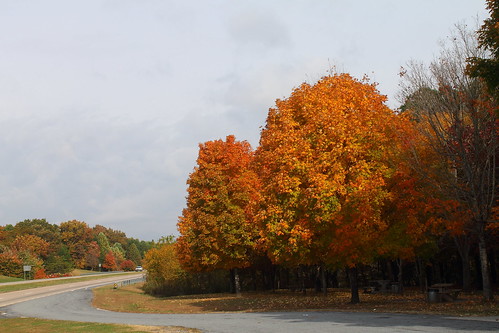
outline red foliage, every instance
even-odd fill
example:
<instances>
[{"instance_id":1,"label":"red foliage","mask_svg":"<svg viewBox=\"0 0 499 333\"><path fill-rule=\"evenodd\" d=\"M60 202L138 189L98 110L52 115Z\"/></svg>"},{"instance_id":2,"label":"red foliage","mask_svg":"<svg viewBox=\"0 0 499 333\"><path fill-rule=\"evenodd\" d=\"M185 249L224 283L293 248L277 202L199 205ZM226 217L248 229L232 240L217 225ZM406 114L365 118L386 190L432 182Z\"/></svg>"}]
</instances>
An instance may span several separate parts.
<instances>
[{"instance_id":1,"label":"red foliage","mask_svg":"<svg viewBox=\"0 0 499 333\"><path fill-rule=\"evenodd\" d=\"M47 278L55 278L66 277L70 277L71 275L67 273L63 274L59 273L55 273L47 275Z\"/></svg>"},{"instance_id":2,"label":"red foliage","mask_svg":"<svg viewBox=\"0 0 499 333\"><path fill-rule=\"evenodd\" d=\"M107 270L114 271L118 270L118 266L117 265L116 260L111 250L106 255L104 259L104 263L103 263L102 267Z\"/></svg>"},{"instance_id":3,"label":"red foliage","mask_svg":"<svg viewBox=\"0 0 499 333\"><path fill-rule=\"evenodd\" d=\"M36 271L34 275L34 279L36 280L37 279L43 279L48 278L48 276L45 272L45 269L41 268L37 270Z\"/></svg>"},{"instance_id":4,"label":"red foliage","mask_svg":"<svg viewBox=\"0 0 499 333\"><path fill-rule=\"evenodd\" d=\"M120 268L125 271L131 271L135 270L136 265L135 264L133 261L129 260L126 260L121 263Z\"/></svg>"}]
</instances>

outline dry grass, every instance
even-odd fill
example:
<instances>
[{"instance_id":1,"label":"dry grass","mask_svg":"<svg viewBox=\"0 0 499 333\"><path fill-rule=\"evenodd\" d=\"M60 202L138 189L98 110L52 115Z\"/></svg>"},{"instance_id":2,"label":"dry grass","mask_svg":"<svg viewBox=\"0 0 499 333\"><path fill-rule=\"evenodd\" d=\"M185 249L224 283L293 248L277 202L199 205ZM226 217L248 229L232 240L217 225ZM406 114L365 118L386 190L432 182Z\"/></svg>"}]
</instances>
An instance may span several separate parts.
<instances>
[{"instance_id":1,"label":"dry grass","mask_svg":"<svg viewBox=\"0 0 499 333\"><path fill-rule=\"evenodd\" d=\"M458 301L450 303L427 303L423 294L413 290L406 291L404 295L394 294L361 294L361 304L350 304L350 295L348 290L333 290L325 297L314 292L310 292L306 294L283 291L272 293L245 293L240 297L230 294L215 294L171 297L159 298L144 294L139 284L116 289L105 287L94 289L94 306L112 311L148 313L199 313L222 312L255 312L312 310L331 311L352 311L375 312L437 314L459 316L499 316L499 301L489 302L483 302L480 294L465 294L460 296Z\"/></svg>"}]
</instances>

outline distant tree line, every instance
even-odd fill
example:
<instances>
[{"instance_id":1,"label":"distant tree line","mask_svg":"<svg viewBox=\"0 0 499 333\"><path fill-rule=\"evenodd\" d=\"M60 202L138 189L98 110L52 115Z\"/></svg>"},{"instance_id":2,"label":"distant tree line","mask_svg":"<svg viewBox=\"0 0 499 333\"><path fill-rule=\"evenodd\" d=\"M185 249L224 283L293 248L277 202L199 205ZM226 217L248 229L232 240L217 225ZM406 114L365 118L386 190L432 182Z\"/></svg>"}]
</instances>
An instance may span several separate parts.
<instances>
[{"instance_id":1,"label":"distant tree line","mask_svg":"<svg viewBox=\"0 0 499 333\"><path fill-rule=\"evenodd\" d=\"M19 222L13 225L0 226L0 275L23 277L23 266L32 266L32 278L42 278L67 274L76 268L82 269L112 271L119 270L134 270L137 265L141 265L143 256L153 245L153 242L128 238L124 232L99 225L90 227L87 223L75 220L63 222L58 225L49 223L44 219L32 219Z\"/></svg>"}]
</instances>

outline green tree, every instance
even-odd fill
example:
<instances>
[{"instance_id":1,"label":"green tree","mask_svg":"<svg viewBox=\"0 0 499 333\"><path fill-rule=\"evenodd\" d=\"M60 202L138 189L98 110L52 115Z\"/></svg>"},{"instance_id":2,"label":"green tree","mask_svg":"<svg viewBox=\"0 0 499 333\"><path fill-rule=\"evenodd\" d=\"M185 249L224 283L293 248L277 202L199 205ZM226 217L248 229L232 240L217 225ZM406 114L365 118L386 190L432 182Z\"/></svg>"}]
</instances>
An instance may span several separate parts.
<instances>
[{"instance_id":1,"label":"green tree","mask_svg":"<svg viewBox=\"0 0 499 333\"><path fill-rule=\"evenodd\" d=\"M487 8L490 14L489 18L485 20L481 28L478 33L479 46L484 49L490 52L490 57L478 56L470 56L468 59L468 71L472 77L478 77L484 79L492 95L494 95L496 99L499 99L499 0L487 0Z\"/></svg>"},{"instance_id":2,"label":"green tree","mask_svg":"<svg viewBox=\"0 0 499 333\"><path fill-rule=\"evenodd\" d=\"M154 241L146 241L140 240L133 238L129 238L128 241L128 247L132 246L131 245L131 244L135 244L139 251L141 256L141 258L143 258L146 252L152 248L153 248L154 244Z\"/></svg>"},{"instance_id":3,"label":"green tree","mask_svg":"<svg viewBox=\"0 0 499 333\"><path fill-rule=\"evenodd\" d=\"M134 262L136 266L137 265L141 265L142 258L140 252L135 243L131 243L133 244L129 245L126 255L126 258Z\"/></svg>"},{"instance_id":4,"label":"green tree","mask_svg":"<svg viewBox=\"0 0 499 333\"><path fill-rule=\"evenodd\" d=\"M125 252L121 244L119 243L115 243L111 248L111 250L116 261L118 268L125 259Z\"/></svg>"},{"instance_id":5,"label":"green tree","mask_svg":"<svg viewBox=\"0 0 499 333\"><path fill-rule=\"evenodd\" d=\"M93 228L93 232L95 236L102 232L106 235L110 244L119 243L125 246L127 245L128 241L125 233L121 231L105 227L101 225L97 225Z\"/></svg>"},{"instance_id":6,"label":"green tree","mask_svg":"<svg viewBox=\"0 0 499 333\"><path fill-rule=\"evenodd\" d=\"M45 260L44 265L46 273L50 274L59 273L63 274L68 273L72 271L74 267L72 258L69 249L65 246L61 246L57 253L53 253Z\"/></svg>"},{"instance_id":7,"label":"green tree","mask_svg":"<svg viewBox=\"0 0 499 333\"><path fill-rule=\"evenodd\" d=\"M107 254L111 251L111 247L109 243L109 241L106 235L102 232L101 232L97 235L97 239L96 240L100 250L100 254L99 258L101 262L103 262Z\"/></svg>"}]
</instances>

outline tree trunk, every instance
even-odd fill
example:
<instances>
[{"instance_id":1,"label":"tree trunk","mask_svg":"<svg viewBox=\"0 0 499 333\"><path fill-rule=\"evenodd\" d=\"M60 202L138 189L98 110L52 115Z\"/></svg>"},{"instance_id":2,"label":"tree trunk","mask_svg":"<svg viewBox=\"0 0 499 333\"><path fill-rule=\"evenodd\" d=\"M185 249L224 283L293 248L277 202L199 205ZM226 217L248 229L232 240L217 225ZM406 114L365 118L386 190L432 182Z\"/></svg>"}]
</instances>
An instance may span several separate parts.
<instances>
[{"instance_id":1,"label":"tree trunk","mask_svg":"<svg viewBox=\"0 0 499 333\"><path fill-rule=\"evenodd\" d=\"M327 296L327 285L326 274L326 270L323 264L322 266L321 264L320 269L320 274L321 282L322 292L324 296Z\"/></svg>"},{"instance_id":2,"label":"tree trunk","mask_svg":"<svg viewBox=\"0 0 499 333\"><path fill-rule=\"evenodd\" d=\"M305 275L305 270L303 266L301 266L300 269L300 287L303 294L306 294L306 290Z\"/></svg>"},{"instance_id":3,"label":"tree trunk","mask_svg":"<svg viewBox=\"0 0 499 333\"><path fill-rule=\"evenodd\" d=\"M490 279L490 272L487 253L485 237L483 229L479 234L479 250L480 262L481 266L482 278L483 292L484 300L489 301L493 300L493 296Z\"/></svg>"},{"instance_id":4,"label":"tree trunk","mask_svg":"<svg viewBox=\"0 0 499 333\"><path fill-rule=\"evenodd\" d=\"M399 285L398 288L398 292L399 294L403 294L403 259L399 258L401 259L397 259L398 271L398 281Z\"/></svg>"},{"instance_id":5,"label":"tree trunk","mask_svg":"<svg viewBox=\"0 0 499 333\"><path fill-rule=\"evenodd\" d=\"M351 293L351 302L352 304L356 304L360 303L359 291L358 280L358 270L356 266L349 268L349 274Z\"/></svg>"},{"instance_id":6,"label":"tree trunk","mask_svg":"<svg viewBox=\"0 0 499 333\"><path fill-rule=\"evenodd\" d=\"M461 258L462 260L462 267L463 281L463 285L462 287L464 291L470 291L471 289L471 267L469 254L468 252L466 256Z\"/></svg>"},{"instance_id":7,"label":"tree trunk","mask_svg":"<svg viewBox=\"0 0 499 333\"><path fill-rule=\"evenodd\" d=\"M489 259L491 274L491 281L492 285L498 284L497 283L497 269L496 258L496 254L494 250L493 249L490 253L489 251Z\"/></svg>"},{"instance_id":8,"label":"tree trunk","mask_svg":"<svg viewBox=\"0 0 499 333\"><path fill-rule=\"evenodd\" d=\"M439 283L443 283L442 278L440 262L437 260L432 260L432 275L433 279L432 280L432 284Z\"/></svg>"},{"instance_id":9,"label":"tree trunk","mask_svg":"<svg viewBox=\"0 0 499 333\"><path fill-rule=\"evenodd\" d=\"M394 279L393 271L392 267L392 263L391 260L386 260L386 264L388 279L389 280L393 281Z\"/></svg>"},{"instance_id":10,"label":"tree trunk","mask_svg":"<svg viewBox=\"0 0 499 333\"><path fill-rule=\"evenodd\" d=\"M470 255L470 251L471 245L469 236L465 235L460 236L455 236L454 239L459 254L462 262L462 287L464 291L469 291L471 288L471 274Z\"/></svg>"},{"instance_id":11,"label":"tree trunk","mask_svg":"<svg viewBox=\"0 0 499 333\"><path fill-rule=\"evenodd\" d=\"M426 272L424 263L422 259L418 257L417 258L416 265L418 272L420 290L424 293L427 290L428 284L426 276Z\"/></svg>"},{"instance_id":12,"label":"tree trunk","mask_svg":"<svg viewBox=\"0 0 499 333\"><path fill-rule=\"evenodd\" d=\"M275 292L276 290L276 286L277 284L277 289L280 289L280 278L278 281L277 274L277 269L275 265L273 265L272 264L270 273L271 277L270 276L271 284L271 288L272 292Z\"/></svg>"},{"instance_id":13,"label":"tree trunk","mask_svg":"<svg viewBox=\"0 0 499 333\"><path fill-rule=\"evenodd\" d=\"M234 287L237 298L241 296L241 291L240 280L238 270L239 269L235 268L233 269L234 277Z\"/></svg>"}]
</instances>

